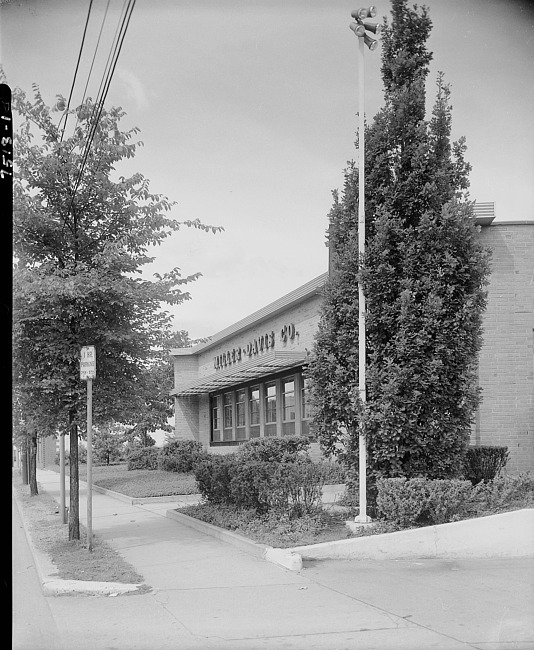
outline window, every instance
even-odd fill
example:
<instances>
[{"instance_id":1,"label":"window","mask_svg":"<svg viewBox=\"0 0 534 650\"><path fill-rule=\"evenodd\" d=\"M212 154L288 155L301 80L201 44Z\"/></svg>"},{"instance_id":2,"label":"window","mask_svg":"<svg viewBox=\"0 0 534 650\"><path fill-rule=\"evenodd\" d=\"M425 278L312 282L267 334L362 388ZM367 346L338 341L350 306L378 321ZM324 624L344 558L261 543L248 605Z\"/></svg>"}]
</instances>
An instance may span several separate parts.
<instances>
[{"instance_id":1,"label":"window","mask_svg":"<svg viewBox=\"0 0 534 650\"><path fill-rule=\"evenodd\" d=\"M236 440L242 440L246 439L246 431L245 427L246 423L245 415L246 397L246 392L244 389L236 391Z\"/></svg>"},{"instance_id":2,"label":"window","mask_svg":"<svg viewBox=\"0 0 534 650\"><path fill-rule=\"evenodd\" d=\"M276 407L277 403L276 396L276 382L271 382L273 383L266 384L265 403L265 424L276 423Z\"/></svg>"},{"instance_id":3,"label":"window","mask_svg":"<svg viewBox=\"0 0 534 650\"><path fill-rule=\"evenodd\" d=\"M226 441L232 440L233 414L232 393L225 393L223 396L223 424L224 428L223 433L223 440Z\"/></svg>"},{"instance_id":4,"label":"window","mask_svg":"<svg viewBox=\"0 0 534 650\"><path fill-rule=\"evenodd\" d=\"M253 386L250 390L250 401L249 403L250 409L249 413L250 417L250 426L260 425L260 391L259 386Z\"/></svg>"},{"instance_id":5,"label":"window","mask_svg":"<svg viewBox=\"0 0 534 650\"><path fill-rule=\"evenodd\" d=\"M271 381L259 381L255 384L245 383L234 388L229 388L211 396L211 441L217 445L238 445L246 440L261 437L269 437L301 435L315 439L310 399L310 380L304 379L298 370L293 370L292 374L277 374L270 377Z\"/></svg>"},{"instance_id":6,"label":"window","mask_svg":"<svg viewBox=\"0 0 534 650\"><path fill-rule=\"evenodd\" d=\"M245 427L245 390L238 390L236 393L236 427Z\"/></svg>"},{"instance_id":7,"label":"window","mask_svg":"<svg viewBox=\"0 0 534 650\"><path fill-rule=\"evenodd\" d=\"M283 380L282 408L283 412L283 421L295 421L295 382L293 378Z\"/></svg>"},{"instance_id":8,"label":"window","mask_svg":"<svg viewBox=\"0 0 534 650\"><path fill-rule=\"evenodd\" d=\"M213 397L211 403L212 407L211 411L212 417L212 441L221 441L221 435L220 426L221 426L219 414L218 399L217 397Z\"/></svg>"}]
</instances>

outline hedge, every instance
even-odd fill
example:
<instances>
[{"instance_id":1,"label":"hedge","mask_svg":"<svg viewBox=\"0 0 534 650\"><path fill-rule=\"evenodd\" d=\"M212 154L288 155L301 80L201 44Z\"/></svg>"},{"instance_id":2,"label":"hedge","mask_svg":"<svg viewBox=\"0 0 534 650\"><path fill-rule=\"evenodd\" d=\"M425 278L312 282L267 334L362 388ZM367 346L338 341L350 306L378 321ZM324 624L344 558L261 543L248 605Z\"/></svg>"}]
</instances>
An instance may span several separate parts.
<instances>
[{"instance_id":1,"label":"hedge","mask_svg":"<svg viewBox=\"0 0 534 650\"><path fill-rule=\"evenodd\" d=\"M464 476L474 485L482 481L487 482L492 480L497 477L505 466L509 457L508 447L492 446L474 446L468 448L464 463Z\"/></svg>"},{"instance_id":2,"label":"hedge","mask_svg":"<svg viewBox=\"0 0 534 650\"><path fill-rule=\"evenodd\" d=\"M152 446L150 447L143 447L131 450L127 458L127 470L138 470L143 469L154 470L158 468L158 448Z\"/></svg>"},{"instance_id":3,"label":"hedge","mask_svg":"<svg viewBox=\"0 0 534 650\"><path fill-rule=\"evenodd\" d=\"M172 440L163 446L160 450L158 456L158 465L159 469L170 472L187 473L192 472L196 464L201 457L206 454L201 443L193 440Z\"/></svg>"},{"instance_id":4,"label":"hedge","mask_svg":"<svg viewBox=\"0 0 534 650\"><path fill-rule=\"evenodd\" d=\"M460 518L467 513L471 503L472 493L472 486L469 481L454 479L437 479L415 478L411 479L401 478L377 479L377 510L379 515L388 521L403 527L422 525L442 524Z\"/></svg>"}]
</instances>

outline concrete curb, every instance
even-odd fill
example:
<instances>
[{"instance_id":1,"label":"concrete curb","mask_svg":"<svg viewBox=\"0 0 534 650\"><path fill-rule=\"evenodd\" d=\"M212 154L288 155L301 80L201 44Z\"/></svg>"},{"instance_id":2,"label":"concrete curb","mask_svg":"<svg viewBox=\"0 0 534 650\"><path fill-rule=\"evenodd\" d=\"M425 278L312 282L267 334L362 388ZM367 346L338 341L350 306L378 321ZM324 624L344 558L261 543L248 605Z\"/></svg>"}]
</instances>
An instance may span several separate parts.
<instances>
[{"instance_id":1,"label":"concrete curb","mask_svg":"<svg viewBox=\"0 0 534 650\"><path fill-rule=\"evenodd\" d=\"M21 519L27 541L34 559L34 563L43 594L47 596L57 596L72 593L82 593L88 595L117 595L136 591L142 587L147 588L144 583L135 584L125 583L70 580L65 580L51 577L57 573L57 567L46 553L37 548L34 543L30 531L30 524L24 512L14 486L12 486L12 494Z\"/></svg>"},{"instance_id":2,"label":"concrete curb","mask_svg":"<svg viewBox=\"0 0 534 650\"><path fill-rule=\"evenodd\" d=\"M98 595L115 596L121 594L134 592L147 585L120 583L89 581L67 580L55 579L53 580L44 580L42 583L42 589L45 596L53 596L66 595L76 593L81 593L87 595Z\"/></svg>"},{"instance_id":3,"label":"concrete curb","mask_svg":"<svg viewBox=\"0 0 534 650\"><path fill-rule=\"evenodd\" d=\"M216 538L226 543L230 544L251 555L265 560L283 567L292 571L300 571L302 567L302 556L291 549L286 549L274 548L270 546L255 542L240 535L176 511L177 510L166 510L166 516L187 526Z\"/></svg>"}]
</instances>

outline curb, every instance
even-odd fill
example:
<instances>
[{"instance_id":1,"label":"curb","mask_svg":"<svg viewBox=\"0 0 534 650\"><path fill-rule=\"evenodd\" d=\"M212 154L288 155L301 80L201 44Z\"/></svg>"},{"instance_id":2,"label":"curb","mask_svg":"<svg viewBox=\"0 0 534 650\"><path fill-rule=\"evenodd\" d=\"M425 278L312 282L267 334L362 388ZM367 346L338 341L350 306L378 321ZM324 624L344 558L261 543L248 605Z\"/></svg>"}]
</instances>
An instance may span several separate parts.
<instances>
[{"instance_id":1,"label":"curb","mask_svg":"<svg viewBox=\"0 0 534 650\"><path fill-rule=\"evenodd\" d=\"M175 510L167 510L165 516L198 531L216 538L226 543L230 544L251 555L263 559L287 569L297 572L301 570L302 566L302 558L300 554L290 549L275 548L268 545L255 542L236 533L221 528L200 520L178 512Z\"/></svg>"},{"instance_id":2,"label":"curb","mask_svg":"<svg viewBox=\"0 0 534 650\"><path fill-rule=\"evenodd\" d=\"M144 583L133 584L129 583L67 580L52 578L57 572L57 567L51 560L48 554L38 549L34 543L30 531L30 525L19 500L15 487L12 484L12 494L21 519L24 531L29 547L34 559L34 563L43 594L47 596L56 596L77 593L82 593L86 595L100 595L113 596L136 591L141 588L147 588Z\"/></svg>"}]
</instances>

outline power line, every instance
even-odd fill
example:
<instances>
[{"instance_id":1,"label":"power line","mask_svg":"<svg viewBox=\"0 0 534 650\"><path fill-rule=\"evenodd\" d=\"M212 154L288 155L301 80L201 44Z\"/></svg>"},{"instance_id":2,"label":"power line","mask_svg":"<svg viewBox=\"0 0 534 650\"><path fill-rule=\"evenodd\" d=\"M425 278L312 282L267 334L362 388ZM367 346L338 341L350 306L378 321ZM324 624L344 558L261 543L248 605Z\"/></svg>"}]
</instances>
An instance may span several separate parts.
<instances>
[{"instance_id":1,"label":"power line","mask_svg":"<svg viewBox=\"0 0 534 650\"><path fill-rule=\"evenodd\" d=\"M92 141L95 135L112 79L122 47L136 0L128 0L128 4L123 5L123 10L122 17L115 35L114 43L108 59L105 72L100 85L98 95L95 103L90 120L90 127L83 153L82 154L82 160L75 185L69 210L72 209L73 202L81 181L89 153Z\"/></svg>"},{"instance_id":2,"label":"power line","mask_svg":"<svg viewBox=\"0 0 534 650\"><path fill-rule=\"evenodd\" d=\"M66 110L64 114L65 118L65 121L61 135L60 142L62 142L64 135L68 118L68 114L78 71L85 41L86 34L91 12L93 0L90 0L88 11L81 44L78 56L78 58L72 83L68 100Z\"/></svg>"},{"instance_id":3,"label":"power line","mask_svg":"<svg viewBox=\"0 0 534 650\"><path fill-rule=\"evenodd\" d=\"M82 105L85 101L88 87L93 69L97 54L104 26L109 8L110 0L107 0L107 4L102 21L93 57L82 97ZM77 115L77 119L75 129L79 122L79 118Z\"/></svg>"}]
</instances>

